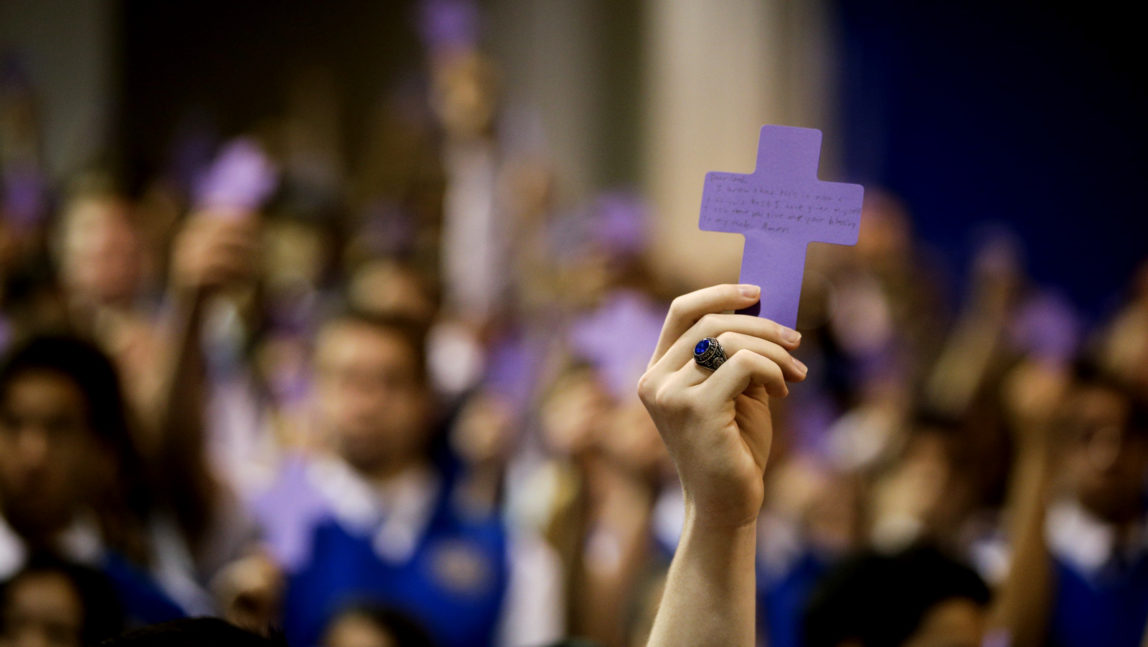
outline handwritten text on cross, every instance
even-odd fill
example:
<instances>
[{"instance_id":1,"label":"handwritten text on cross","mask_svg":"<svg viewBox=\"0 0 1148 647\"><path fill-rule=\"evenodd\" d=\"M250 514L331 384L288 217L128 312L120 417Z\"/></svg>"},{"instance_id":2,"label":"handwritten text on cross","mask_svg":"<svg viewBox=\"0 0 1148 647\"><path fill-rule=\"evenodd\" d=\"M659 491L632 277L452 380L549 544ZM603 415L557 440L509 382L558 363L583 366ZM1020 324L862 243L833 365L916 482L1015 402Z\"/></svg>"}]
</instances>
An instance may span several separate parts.
<instances>
[{"instance_id":1,"label":"handwritten text on cross","mask_svg":"<svg viewBox=\"0 0 1148 647\"><path fill-rule=\"evenodd\" d=\"M861 185L827 182L816 179L822 134L819 130L767 125L761 131L756 168L751 175L715 172L707 173L703 192L699 225L702 230L742 234L745 238L740 281L762 286L761 303L751 312L791 327L795 327L807 246L810 241L852 245L857 242L863 193Z\"/></svg>"}]
</instances>

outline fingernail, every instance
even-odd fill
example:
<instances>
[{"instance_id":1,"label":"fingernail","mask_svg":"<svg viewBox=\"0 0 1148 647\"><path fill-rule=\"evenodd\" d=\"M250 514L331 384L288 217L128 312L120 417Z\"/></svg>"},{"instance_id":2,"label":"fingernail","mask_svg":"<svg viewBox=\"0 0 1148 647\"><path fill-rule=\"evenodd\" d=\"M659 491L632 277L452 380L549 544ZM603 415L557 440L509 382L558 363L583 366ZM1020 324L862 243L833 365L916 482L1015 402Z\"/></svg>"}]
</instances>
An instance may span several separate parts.
<instances>
[{"instance_id":1,"label":"fingernail","mask_svg":"<svg viewBox=\"0 0 1148 647\"><path fill-rule=\"evenodd\" d=\"M755 298L759 296L760 292L760 287L758 286L747 284L742 284L737 287L741 296L749 298Z\"/></svg>"},{"instance_id":2,"label":"fingernail","mask_svg":"<svg viewBox=\"0 0 1148 647\"><path fill-rule=\"evenodd\" d=\"M796 331L786 327L782 327L782 338L787 342L795 344L800 341L801 337L800 333Z\"/></svg>"},{"instance_id":3,"label":"fingernail","mask_svg":"<svg viewBox=\"0 0 1148 647\"><path fill-rule=\"evenodd\" d=\"M805 375L808 371L807 366L797 358L793 358L795 365L802 375Z\"/></svg>"}]
</instances>

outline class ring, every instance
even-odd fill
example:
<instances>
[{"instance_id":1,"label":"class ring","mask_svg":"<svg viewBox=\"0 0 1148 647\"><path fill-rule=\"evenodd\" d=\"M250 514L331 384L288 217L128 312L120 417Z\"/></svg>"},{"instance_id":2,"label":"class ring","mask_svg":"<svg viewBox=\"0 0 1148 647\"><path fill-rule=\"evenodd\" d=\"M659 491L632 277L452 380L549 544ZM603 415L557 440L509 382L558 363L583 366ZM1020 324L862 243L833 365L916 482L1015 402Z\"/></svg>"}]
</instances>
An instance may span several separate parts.
<instances>
[{"instance_id":1,"label":"class ring","mask_svg":"<svg viewBox=\"0 0 1148 647\"><path fill-rule=\"evenodd\" d=\"M723 348L717 339L713 337L706 337L698 342L694 349L694 359L697 364L703 367L711 370L715 370L723 364L727 358Z\"/></svg>"}]
</instances>

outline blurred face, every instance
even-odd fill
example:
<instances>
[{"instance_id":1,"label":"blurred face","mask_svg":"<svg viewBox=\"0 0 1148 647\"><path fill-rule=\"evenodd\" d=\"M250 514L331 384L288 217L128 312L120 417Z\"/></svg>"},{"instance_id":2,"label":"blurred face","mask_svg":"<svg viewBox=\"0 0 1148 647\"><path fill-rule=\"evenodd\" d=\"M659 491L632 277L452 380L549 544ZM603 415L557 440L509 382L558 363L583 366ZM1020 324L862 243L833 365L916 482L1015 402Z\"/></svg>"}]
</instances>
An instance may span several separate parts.
<instances>
[{"instance_id":1,"label":"blurred face","mask_svg":"<svg viewBox=\"0 0 1148 647\"><path fill-rule=\"evenodd\" d=\"M878 193L871 197L867 196L863 208L863 215L856 252L863 258L870 262L879 264L888 260L902 257L910 247L911 239L908 217L901 205L889 197Z\"/></svg>"},{"instance_id":2,"label":"blurred face","mask_svg":"<svg viewBox=\"0 0 1148 647\"><path fill-rule=\"evenodd\" d=\"M876 480L870 503L874 526L879 528L890 522L894 525L898 520L911 519L927 522L934 511L950 493L946 491L951 479L949 459L942 440L937 434L923 433L910 439L903 456Z\"/></svg>"},{"instance_id":3,"label":"blurred face","mask_svg":"<svg viewBox=\"0 0 1148 647\"><path fill-rule=\"evenodd\" d=\"M269 289L274 292L280 292L310 288L317 284L322 273L325 260L324 239L322 233L312 226L295 222L272 222L265 225L261 260L263 264L262 271Z\"/></svg>"},{"instance_id":4,"label":"blurred face","mask_svg":"<svg viewBox=\"0 0 1148 647\"><path fill-rule=\"evenodd\" d=\"M1070 433L1068 457L1068 476L1081 503L1094 514L1107 521L1115 523L1130 521L1138 515L1145 475L1148 470L1148 441L1143 432L1135 434L1129 429L1130 403L1116 391L1095 387L1087 387L1072 396L1068 404L1071 417L1067 427Z\"/></svg>"},{"instance_id":5,"label":"blurred face","mask_svg":"<svg viewBox=\"0 0 1148 647\"><path fill-rule=\"evenodd\" d=\"M428 431L429 396L415 369L416 353L399 334L386 331L364 323L343 321L330 324L321 332L316 350L318 411L324 428L330 433L339 454L354 468L368 474L383 474L406 466L421 459Z\"/></svg>"},{"instance_id":6,"label":"blurred face","mask_svg":"<svg viewBox=\"0 0 1148 647\"><path fill-rule=\"evenodd\" d=\"M324 647L399 647L393 636L368 619L356 614L352 613L340 617L332 624L323 642Z\"/></svg>"},{"instance_id":7,"label":"blurred face","mask_svg":"<svg viewBox=\"0 0 1148 647\"><path fill-rule=\"evenodd\" d=\"M476 54L453 56L436 64L433 73L432 106L446 130L456 137L469 138L483 135L491 128L496 108L496 81L493 69L485 59Z\"/></svg>"},{"instance_id":8,"label":"blurred face","mask_svg":"<svg viewBox=\"0 0 1148 647\"><path fill-rule=\"evenodd\" d=\"M616 406L610 415L606 433L601 435L600 444L606 455L628 471L653 476L659 474L670 460L657 429L645 408L637 397L632 397Z\"/></svg>"},{"instance_id":9,"label":"blurred face","mask_svg":"<svg viewBox=\"0 0 1148 647\"><path fill-rule=\"evenodd\" d=\"M128 203L112 197L93 197L80 199L71 205L65 216L60 249L62 278L65 287L71 295L87 302L102 304L123 302L133 297L140 279L141 263L139 237L131 222Z\"/></svg>"},{"instance_id":10,"label":"blurred face","mask_svg":"<svg viewBox=\"0 0 1148 647\"><path fill-rule=\"evenodd\" d=\"M350 289L351 300L358 307L370 312L395 314L408 317L416 321L429 322L435 315L435 304L422 285L417 275L411 270L386 261L376 261L365 265L352 278Z\"/></svg>"},{"instance_id":11,"label":"blurred face","mask_svg":"<svg viewBox=\"0 0 1148 647\"><path fill-rule=\"evenodd\" d=\"M72 586L64 576L56 573L37 573L23 576L12 585L4 601L0 623L0 647L80 647L83 615L82 603Z\"/></svg>"},{"instance_id":12,"label":"blurred face","mask_svg":"<svg viewBox=\"0 0 1148 647\"><path fill-rule=\"evenodd\" d=\"M492 392L479 392L472 396L461 410L457 422L451 431L451 445L460 457L470 465L496 465L504 461L514 438L516 418L514 408L507 400Z\"/></svg>"},{"instance_id":13,"label":"blurred face","mask_svg":"<svg viewBox=\"0 0 1148 647\"><path fill-rule=\"evenodd\" d=\"M984 610L972 601L963 599L951 599L935 605L923 618L921 624L910 638L904 643L904 647L977 647L981 645L984 625Z\"/></svg>"},{"instance_id":14,"label":"blurred face","mask_svg":"<svg viewBox=\"0 0 1148 647\"><path fill-rule=\"evenodd\" d=\"M33 372L17 376L0 397L0 502L6 519L24 535L43 535L59 529L70 521L88 489L89 474L99 449L85 419L86 404L80 391L68 378L49 372Z\"/></svg>"},{"instance_id":15,"label":"blurred face","mask_svg":"<svg viewBox=\"0 0 1148 647\"><path fill-rule=\"evenodd\" d=\"M581 370L559 377L542 406L542 433L547 446L556 453L563 456L576 456L582 454L597 443L602 426L610 419L611 407L608 395L595 374L587 370Z\"/></svg>"}]
</instances>

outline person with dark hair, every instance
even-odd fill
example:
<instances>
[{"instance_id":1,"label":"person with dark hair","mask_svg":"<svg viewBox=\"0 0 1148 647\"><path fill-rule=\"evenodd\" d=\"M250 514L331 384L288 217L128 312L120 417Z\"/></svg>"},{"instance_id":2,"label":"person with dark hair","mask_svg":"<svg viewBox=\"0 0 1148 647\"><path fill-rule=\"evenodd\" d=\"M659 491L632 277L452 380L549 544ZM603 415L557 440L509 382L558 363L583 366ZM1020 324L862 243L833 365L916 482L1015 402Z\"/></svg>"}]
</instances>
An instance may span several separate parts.
<instances>
[{"instance_id":1,"label":"person with dark hair","mask_svg":"<svg viewBox=\"0 0 1148 647\"><path fill-rule=\"evenodd\" d=\"M89 526L100 541L85 548L85 561L108 559L146 581L156 574L169 602L137 619L152 621L215 610L206 584L252 539L254 524L242 516L241 504L208 464L206 419L208 392L201 346L204 315L214 296L245 281L254 265L257 221L207 210L189 215L175 238L162 318L159 296L164 287L155 271L162 266L162 244L148 244L140 206L110 173L82 174L59 213L52 249L67 314L63 322L32 320L15 337L35 332L37 336L14 349L2 385L12 425L22 425L21 398L61 395L50 403L56 420L76 420L94 436L58 434L33 418L28 429L9 428L7 436L27 461L12 453L0 492L4 517L22 542L45 543L71 557L76 548L58 549L61 532L74 544L75 527ZM38 452L39 441L54 452L75 451L86 460L77 468ZM53 490L18 494L43 473ZM5 541L0 537L0 575L15 566L4 564ZM44 329L70 331L48 337L37 332ZM51 498L52 506L41 505L40 497ZM134 612L138 604L125 600Z\"/></svg>"},{"instance_id":2,"label":"person with dark hair","mask_svg":"<svg viewBox=\"0 0 1148 647\"><path fill-rule=\"evenodd\" d=\"M147 488L136 487L143 481L143 469L129 431L129 420L116 371L105 355L91 344L69 336L43 336L32 339L14 349L0 365L0 442L5 443L0 474L0 494L5 518L15 530L34 543L51 539L53 534L71 521L82 504L101 505L100 529L107 534L117 534L117 547L135 557L143 557L138 518L148 509ZM110 473L119 480L93 483L101 459L116 461Z\"/></svg>"},{"instance_id":3,"label":"person with dark hair","mask_svg":"<svg viewBox=\"0 0 1148 647\"><path fill-rule=\"evenodd\" d=\"M450 474L436 466L430 452L433 406L424 353L423 328L402 318L347 311L324 323L317 336L315 353L318 436L330 450L287 460L277 481L255 506L272 559L286 574L281 614L284 631L293 645L316 645L325 627L349 600L364 600L396 607L421 622L440 645L494 645L506 607L512 572L508 536L498 515L469 508L456 493ZM258 591L236 591L237 597L276 594L273 580L251 580Z\"/></svg>"},{"instance_id":4,"label":"person with dark hair","mask_svg":"<svg viewBox=\"0 0 1148 647\"><path fill-rule=\"evenodd\" d=\"M181 617L182 611L149 572L161 572L153 527L151 491L144 466L135 447L117 374L109 359L93 344L68 336L40 336L16 346L0 364L0 578L9 577L23 566L29 554L44 552L59 554L100 568L112 580L128 612L136 620L146 622Z\"/></svg>"},{"instance_id":5,"label":"person with dark hair","mask_svg":"<svg viewBox=\"0 0 1148 647\"><path fill-rule=\"evenodd\" d=\"M1141 644L1148 621L1148 545L1145 530L1148 513L1144 497L1145 480L1148 475L1148 407L1133 389L1091 361L1079 361L1071 372L1034 363L1018 366L1009 384L1008 397L1016 442L1016 454L1009 488L1011 565L994 603L991 631L1013 646L1033 645L1134 647Z\"/></svg>"},{"instance_id":6,"label":"person with dark hair","mask_svg":"<svg viewBox=\"0 0 1148 647\"><path fill-rule=\"evenodd\" d=\"M804 617L804 644L808 647L920 647L943 644L948 647L978 647L981 643L984 618L990 596L988 587L974 570L929 546L916 546L894 554L866 552L846 560L827 575L812 593Z\"/></svg>"},{"instance_id":7,"label":"person with dark hair","mask_svg":"<svg viewBox=\"0 0 1148 647\"><path fill-rule=\"evenodd\" d=\"M85 647L115 636L122 631L125 618L113 585L100 571L43 553L30 558L22 570L0 586L0 647L38 644L60 647Z\"/></svg>"},{"instance_id":8,"label":"person with dark hair","mask_svg":"<svg viewBox=\"0 0 1148 647\"><path fill-rule=\"evenodd\" d=\"M237 627L219 618L199 617L171 621L148 626L130 631L116 638L100 643L101 647L204 647L209 645L213 647L287 647L287 643L279 633L265 636Z\"/></svg>"}]
</instances>

